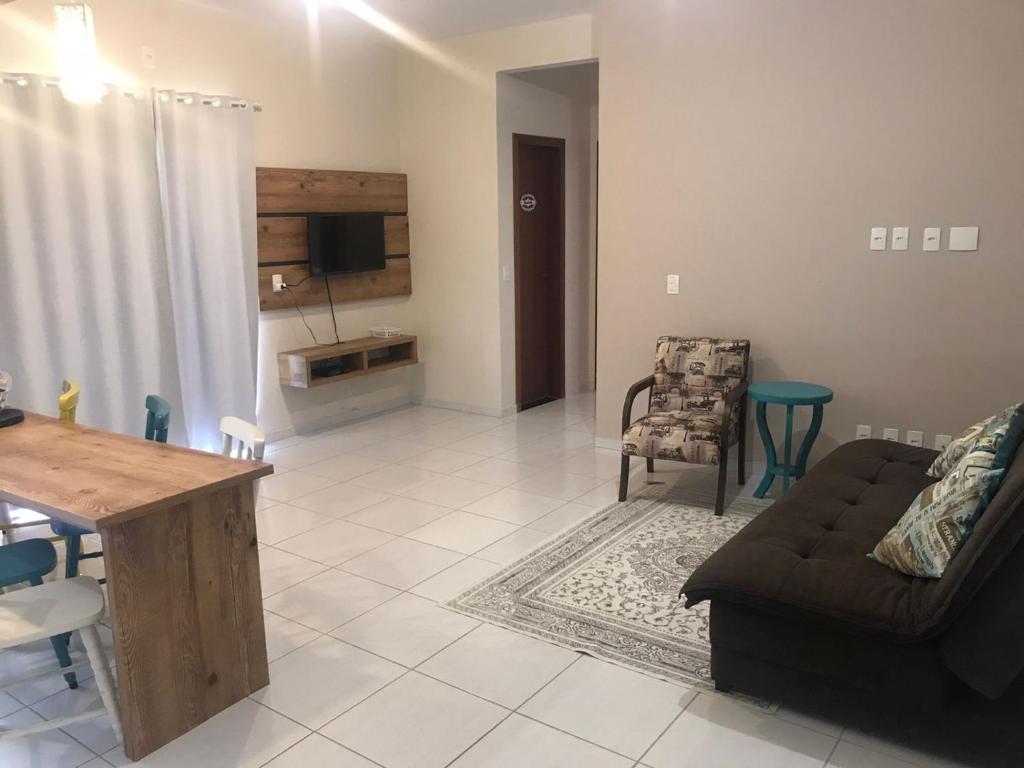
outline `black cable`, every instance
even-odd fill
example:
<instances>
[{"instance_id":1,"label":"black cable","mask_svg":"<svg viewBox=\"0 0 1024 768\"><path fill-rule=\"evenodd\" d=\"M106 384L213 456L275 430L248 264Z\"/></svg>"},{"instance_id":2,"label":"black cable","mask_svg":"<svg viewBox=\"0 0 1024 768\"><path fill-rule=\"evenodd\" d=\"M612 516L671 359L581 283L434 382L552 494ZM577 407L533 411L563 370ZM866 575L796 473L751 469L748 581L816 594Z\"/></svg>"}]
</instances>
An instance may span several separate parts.
<instances>
[{"instance_id":1,"label":"black cable","mask_svg":"<svg viewBox=\"0 0 1024 768\"><path fill-rule=\"evenodd\" d=\"M315 346L324 346L322 347L336 346L333 344L325 344L318 341L304 314L301 309L297 300L292 291L290 286L286 284L284 287L288 292L291 297L295 307L298 312L303 323L310 334ZM296 284L296 286L301 285L308 277ZM332 316L333 314L333 306L332 308Z\"/></svg>"},{"instance_id":2,"label":"black cable","mask_svg":"<svg viewBox=\"0 0 1024 768\"><path fill-rule=\"evenodd\" d=\"M333 324L336 343L340 344L341 342L338 330L337 323L328 275L324 275L324 279L329 302L332 322Z\"/></svg>"}]
</instances>

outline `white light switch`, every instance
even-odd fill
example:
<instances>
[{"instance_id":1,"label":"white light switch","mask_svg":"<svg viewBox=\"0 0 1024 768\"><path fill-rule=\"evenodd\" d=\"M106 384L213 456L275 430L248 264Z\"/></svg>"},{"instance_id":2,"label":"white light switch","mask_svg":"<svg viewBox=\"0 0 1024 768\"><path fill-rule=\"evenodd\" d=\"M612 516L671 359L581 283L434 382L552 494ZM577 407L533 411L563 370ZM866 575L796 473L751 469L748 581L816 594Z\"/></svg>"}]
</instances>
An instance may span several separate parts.
<instances>
[{"instance_id":1,"label":"white light switch","mask_svg":"<svg viewBox=\"0 0 1024 768\"><path fill-rule=\"evenodd\" d=\"M508 264L502 266L501 272L502 282L511 282L512 278L512 270Z\"/></svg>"},{"instance_id":2,"label":"white light switch","mask_svg":"<svg viewBox=\"0 0 1024 768\"><path fill-rule=\"evenodd\" d=\"M673 295L679 294L680 285L679 276L678 274L669 274L667 277L667 293Z\"/></svg>"},{"instance_id":3,"label":"white light switch","mask_svg":"<svg viewBox=\"0 0 1024 768\"><path fill-rule=\"evenodd\" d=\"M909 227L894 227L892 231L892 250L908 250L909 244Z\"/></svg>"},{"instance_id":4,"label":"white light switch","mask_svg":"<svg viewBox=\"0 0 1024 768\"><path fill-rule=\"evenodd\" d=\"M923 251L939 251L941 243L941 227L929 227L924 229L923 235L922 248Z\"/></svg>"},{"instance_id":5,"label":"white light switch","mask_svg":"<svg viewBox=\"0 0 1024 768\"><path fill-rule=\"evenodd\" d=\"M949 251L977 251L979 230L978 227L951 227L949 233Z\"/></svg>"},{"instance_id":6,"label":"white light switch","mask_svg":"<svg viewBox=\"0 0 1024 768\"><path fill-rule=\"evenodd\" d=\"M883 251L886 249L887 233L887 228L883 227L876 227L871 229L870 246L870 250Z\"/></svg>"}]
</instances>

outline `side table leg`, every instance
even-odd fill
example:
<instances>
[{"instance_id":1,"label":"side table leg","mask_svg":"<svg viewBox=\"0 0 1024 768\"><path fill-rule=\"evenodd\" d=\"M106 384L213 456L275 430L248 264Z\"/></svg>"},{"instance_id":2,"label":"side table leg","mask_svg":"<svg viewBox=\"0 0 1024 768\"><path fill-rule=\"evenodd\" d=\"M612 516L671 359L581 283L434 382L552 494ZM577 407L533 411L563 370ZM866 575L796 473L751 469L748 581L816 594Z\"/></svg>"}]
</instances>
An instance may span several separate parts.
<instances>
[{"instance_id":1,"label":"side table leg","mask_svg":"<svg viewBox=\"0 0 1024 768\"><path fill-rule=\"evenodd\" d=\"M767 403L759 401L756 408L756 423L764 446L767 464L765 474L753 495L757 498L763 498L771 486L775 476L773 471L777 465L777 460L774 442L767 423L766 413Z\"/></svg>"},{"instance_id":2,"label":"side table leg","mask_svg":"<svg viewBox=\"0 0 1024 768\"><path fill-rule=\"evenodd\" d=\"M787 403L786 410L786 421L784 451L783 480L783 491L785 492L789 490L790 477L793 467L791 463L794 406Z\"/></svg>"},{"instance_id":3,"label":"side table leg","mask_svg":"<svg viewBox=\"0 0 1024 768\"><path fill-rule=\"evenodd\" d=\"M817 436L819 433L823 418L823 405L817 404L813 406L813 414L811 424L798 453L796 465L796 478L800 478L806 473L806 466L809 455Z\"/></svg>"}]
</instances>

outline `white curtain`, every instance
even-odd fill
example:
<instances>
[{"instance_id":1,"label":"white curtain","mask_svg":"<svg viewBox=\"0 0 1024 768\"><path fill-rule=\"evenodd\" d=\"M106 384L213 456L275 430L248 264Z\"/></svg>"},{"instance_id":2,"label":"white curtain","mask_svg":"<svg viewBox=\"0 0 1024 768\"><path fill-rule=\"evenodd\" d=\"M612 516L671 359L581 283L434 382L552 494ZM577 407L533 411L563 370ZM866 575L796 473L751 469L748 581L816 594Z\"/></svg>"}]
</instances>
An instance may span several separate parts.
<instances>
[{"instance_id":1,"label":"white curtain","mask_svg":"<svg viewBox=\"0 0 1024 768\"><path fill-rule=\"evenodd\" d=\"M155 102L158 168L162 203L164 241L169 275L185 425L190 446L208 450L219 446L218 420L223 416L236 416L251 422L255 420L258 305L256 239L256 210L253 113L243 105L235 106L226 98L215 99L221 106L211 106L198 94L160 93Z\"/></svg>"},{"instance_id":2,"label":"white curtain","mask_svg":"<svg viewBox=\"0 0 1024 768\"><path fill-rule=\"evenodd\" d=\"M65 100L58 88L38 78L0 81L0 366L14 375L11 405L54 415L62 378L78 379L82 386L80 422L139 436L145 425L144 395L158 393L172 403L171 441L206 449L217 447L219 417L230 414L254 421L257 312L252 112L239 107L203 105L200 96L164 101L154 94L126 96L113 89L100 104L76 105Z\"/></svg>"},{"instance_id":3,"label":"white curtain","mask_svg":"<svg viewBox=\"0 0 1024 768\"><path fill-rule=\"evenodd\" d=\"M151 100L113 92L95 106L70 104L55 85L37 78L0 82L0 367L13 373L12 405L55 416L62 379L77 379L83 388L78 415L81 422L140 436L145 429L145 394L158 393L174 403L180 400L167 270L162 241Z\"/></svg>"}]
</instances>

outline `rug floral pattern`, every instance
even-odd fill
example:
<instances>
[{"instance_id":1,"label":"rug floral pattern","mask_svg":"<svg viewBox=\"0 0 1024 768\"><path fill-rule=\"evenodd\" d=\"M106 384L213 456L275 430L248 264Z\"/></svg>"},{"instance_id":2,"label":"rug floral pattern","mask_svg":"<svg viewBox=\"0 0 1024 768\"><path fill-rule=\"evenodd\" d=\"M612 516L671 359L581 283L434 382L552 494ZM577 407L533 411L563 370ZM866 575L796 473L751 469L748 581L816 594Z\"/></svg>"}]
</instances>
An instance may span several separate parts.
<instances>
[{"instance_id":1,"label":"rug floral pattern","mask_svg":"<svg viewBox=\"0 0 1024 768\"><path fill-rule=\"evenodd\" d=\"M709 608L707 602L686 610L678 596L680 587L696 567L771 503L752 499L735 499L721 518L713 516L713 498L676 490L665 493L652 490L642 497L611 506L562 533L449 603L455 610L666 679L703 688L713 686L710 676Z\"/></svg>"}]
</instances>

